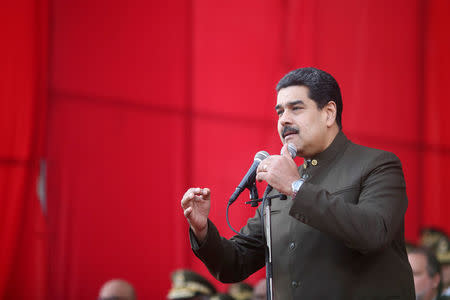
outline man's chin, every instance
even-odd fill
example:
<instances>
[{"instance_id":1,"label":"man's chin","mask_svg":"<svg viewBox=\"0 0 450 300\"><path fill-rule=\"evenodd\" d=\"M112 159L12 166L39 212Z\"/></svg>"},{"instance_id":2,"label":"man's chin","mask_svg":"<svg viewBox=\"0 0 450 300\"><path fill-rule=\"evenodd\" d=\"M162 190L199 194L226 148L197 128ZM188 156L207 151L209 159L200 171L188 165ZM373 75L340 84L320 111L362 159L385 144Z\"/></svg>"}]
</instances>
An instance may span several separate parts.
<instances>
[{"instance_id":1,"label":"man's chin","mask_svg":"<svg viewBox=\"0 0 450 300\"><path fill-rule=\"evenodd\" d=\"M423 293L419 293L417 294L416 292L416 300L424 300L425 298L425 292L421 292Z\"/></svg>"},{"instance_id":2,"label":"man's chin","mask_svg":"<svg viewBox=\"0 0 450 300\"><path fill-rule=\"evenodd\" d=\"M284 143L288 143L293 144L295 145L297 149L301 148L301 140L299 136L297 135L289 135L284 138Z\"/></svg>"},{"instance_id":3,"label":"man's chin","mask_svg":"<svg viewBox=\"0 0 450 300\"><path fill-rule=\"evenodd\" d=\"M297 146L296 144L297 136L293 134L289 135L284 138L284 143L288 143L295 144Z\"/></svg>"}]
</instances>

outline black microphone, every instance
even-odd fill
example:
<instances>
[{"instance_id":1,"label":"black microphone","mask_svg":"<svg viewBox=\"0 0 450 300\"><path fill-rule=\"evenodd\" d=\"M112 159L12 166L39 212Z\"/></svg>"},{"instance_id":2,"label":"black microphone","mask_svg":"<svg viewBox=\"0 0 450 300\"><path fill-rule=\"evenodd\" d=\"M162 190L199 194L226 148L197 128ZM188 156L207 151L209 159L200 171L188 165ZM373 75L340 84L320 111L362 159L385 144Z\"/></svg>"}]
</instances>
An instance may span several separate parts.
<instances>
[{"instance_id":1,"label":"black microphone","mask_svg":"<svg viewBox=\"0 0 450 300\"><path fill-rule=\"evenodd\" d=\"M269 157L269 154L265 151L260 151L255 155L253 163L244 177L232 195L229 200L229 205L233 203L244 190L251 185L255 181L257 168L261 162L262 161L268 157Z\"/></svg>"},{"instance_id":2,"label":"black microphone","mask_svg":"<svg viewBox=\"0 0 450 300\"><path fill-rule=\"evenodd\" d=\"M293 144L289 143L288 143L287 147L289 148L287 149L289 153L292 158L295 158L297 154L297 150L295 146ZM271 185L267 185L265 192L263 197L265 197L272 191L273 187ZM283 152L279 153L282 154L282 153Z\"/></svg>"}]
</instances>

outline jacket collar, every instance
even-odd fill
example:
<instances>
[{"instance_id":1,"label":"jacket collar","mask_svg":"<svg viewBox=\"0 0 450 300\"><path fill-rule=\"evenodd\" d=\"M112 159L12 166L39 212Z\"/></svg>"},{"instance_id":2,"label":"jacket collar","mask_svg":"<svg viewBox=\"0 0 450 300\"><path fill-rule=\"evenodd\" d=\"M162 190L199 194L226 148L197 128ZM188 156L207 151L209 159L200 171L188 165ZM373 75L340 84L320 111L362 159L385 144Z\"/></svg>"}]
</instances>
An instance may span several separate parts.
<instances>
[{"instance_id":1,"label":"jacket collar","mask_svg":"<svg viewBox=\"0 0 450 300\"><path fill-rule=\"evenodd\" d=\"M304 167L308 166L317 167L324 165L328 165L338 154L343 152L349 142L350 142L342 131L340 130L330 145L322 152L314 156L310 159L304 161Z\"/></svg>"}]
</instances>

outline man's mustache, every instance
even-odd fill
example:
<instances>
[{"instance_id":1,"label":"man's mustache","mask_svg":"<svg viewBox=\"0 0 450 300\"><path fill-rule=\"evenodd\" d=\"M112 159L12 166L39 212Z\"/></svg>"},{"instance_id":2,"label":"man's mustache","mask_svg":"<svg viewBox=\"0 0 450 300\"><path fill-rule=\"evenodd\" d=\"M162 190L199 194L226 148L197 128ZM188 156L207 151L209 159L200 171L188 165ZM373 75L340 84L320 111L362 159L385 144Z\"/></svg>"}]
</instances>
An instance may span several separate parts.
<instances>
[{"instance_id":1,"label":"man's mustache","mask_svg":"<svg viewBox=\"0 0 450 300\"><path fill-rule=\"evenodd\" d=\"M282 130L282 134L283 138L285 137L287 133L291 134L291 133L295 134L299 133L299 130L297 128L290 126L284 126Z\"/></svg>"}]
</instances>

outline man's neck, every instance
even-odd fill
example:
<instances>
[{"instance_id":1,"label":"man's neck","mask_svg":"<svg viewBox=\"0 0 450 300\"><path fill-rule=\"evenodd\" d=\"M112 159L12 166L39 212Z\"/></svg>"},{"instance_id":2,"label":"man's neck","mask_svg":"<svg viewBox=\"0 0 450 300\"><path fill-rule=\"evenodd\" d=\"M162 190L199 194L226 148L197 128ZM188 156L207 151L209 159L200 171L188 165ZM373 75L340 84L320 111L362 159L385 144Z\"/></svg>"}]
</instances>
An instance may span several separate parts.
<instances>
[{"instance_id":1,"label":"man's neck","mask_svg":"<svg viewBox=\"0 0 450 300\"><path fill-rule=\"evenodd\" d=\"M306 155L302 157L305 159L311 159L320 153L321 153L327 149L333 142L340 131L339 126L338 128L337 124L333 124L336 125L330 128L329 129L325 138L324 139L323 146L314 153L310 155Z\"/></svg>"},{"instance_id":2,"label":"man's neck","mask_svg":"<svg viewBox=\"0 0 450 300\"><path fill-rule=\"evenodd\" d=\"M338 134L340 130L336 123L329 130L329 132L326 143L326 147L321 151L323 151L329 147L332 143Z\"/></svg>"}]
</instances>

